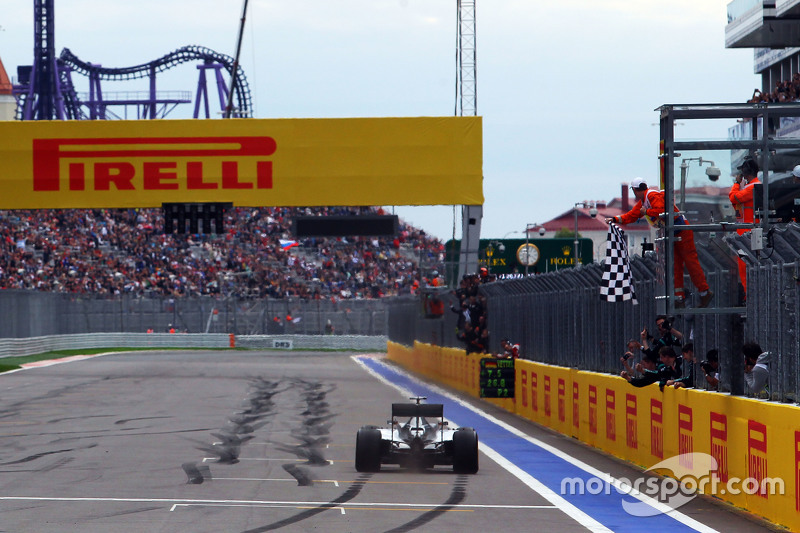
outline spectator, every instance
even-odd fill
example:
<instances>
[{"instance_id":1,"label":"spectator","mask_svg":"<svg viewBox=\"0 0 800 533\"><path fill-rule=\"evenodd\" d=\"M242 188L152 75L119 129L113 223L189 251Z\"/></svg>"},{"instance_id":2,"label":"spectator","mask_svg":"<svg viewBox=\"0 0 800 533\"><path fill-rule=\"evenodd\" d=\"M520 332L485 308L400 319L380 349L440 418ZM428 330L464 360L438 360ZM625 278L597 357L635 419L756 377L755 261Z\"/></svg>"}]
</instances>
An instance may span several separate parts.
<instances>
[{"instance_id":1,"label":"spectator","mask_svg":"<svg viewBox=\"0 0 800 533\"><path fill-rule=\"evenodd\" d=\"M636 371L643 375L640 377L633 377L631 372L627 370L621 371L620 375L632 385L636 387L642 387L657 382L662 372L663 364L658 361L655 357L649 354L645 354L641 362L636 365Z\"/></svg>"},{"instance_id":2,"label":"spectator","mask_svg":"<svg viewBox=\"0 0 800 533\"><path fill-rule=\"evenodd\" d=\"M681 226L689 224L685 216L679 213L677 207L673 205L675 234L674 247L674 273L675 307L680 308L685 306L684 270L688 270L692 282L700 293L699 307L706 307L713 297L700 264L694 242L693 232L689 230L680 230ZM631 187L637 200L636 204L629 212L605 219L606 223L628 224L634 222L643 217L654 227L663 228L666 211L664 196L664 191L650 190L643 178L636 178L631 182Z\"/></svg>"},{"instance_id":3,"label":"spectator","mask_svg":"<svg viewBox=\"0 0 800 533\"><path fill-rule=\"evenodd\" d=\"M488 354L489 352L490 341L489 337L489 333L488 329L484 327L481 331L480 336L480 343L483 349L481 353Z\"/></svg>"},{"instance_id":4,"label":"spectator","mask_svg":"<svg viewBox=\"0 0 800 533\"><path fill-rule=\"evenodd\" d=\"M694 350L693 343L687 343L681 348L682 354L682 361L681 365L682 369L682 376L679 378L671 379L666 382L666 386L672 386L675 388L693 388L695 385L695 371Z\"/></svg>"},{"instance_id":5,"label":"spectator","mask_svg":"<svg viewBox=\"0 0 800 533\"><path fill-rule=\"evenodd\" d=\"M407 293L419 275L418 258L437 270L443 269L444 248L442 243L419 230L401 223L402 244L415 246L407 259L388 239L369 238L307 239L292 254L282 249L278 239L290 237L291 221L295 215L359 214L373 208L233 208L225 213L226 234L222 235L161 235L163 221L160 209L38 210L0 211L0 288L79 293L144 296L192 296L209 295L222 297L322 299L377 298Z\"/></svg>"},{"instance_id":6,"label":"spectator","mask_svg":"<svg viewBox=\"0 0 800 533\"><path fill-rule=\"evenodd\" d=\"M485 297L479 294L479 287L482 281L477 273L463 276L458 289L452 292L458 298L460 309L451 304L451 312L459 314L459 318L456 327L456 337L465 342L468 353L487 353L489 345L488 341L489 335L487 328Z\"/></svg>"},{"instance_id":7,"label":"spectator","mask_svg":"<svg viewBox=\"0 0 800 533\"><path fill-rule=\"evenodd\" d=\"M769 353L762 350L759 344L753 342L749 342L743 345L742 350L745 360L745 392L750 396L760 397L764 393L768 394L768 387L769 371L768 367L769 359Z\"/></svg>"},{"instance_id":8,"label":"spectator","mask_svg":"<svg viewBox=\"0 0 800 533\"><path fill-rule=\"evenodd\" d=\"M663 366L659 368L659 386L662 391L666 385L667 386L674 384L675 380L682 378L682 357L676 355L674 348L671 346L662 346L659 350L659 354L660 360Z\"/></svg>"},{"instance_id":9,"label":"spectator","mask_svg":"<svg viewBox=\"0 0 800 533\"><path fill-rule=\"evenodd\" d=\"M425 304L425 316L428 318L438 318L444 315L444 303L438 295L434 293L423 293L423 296Z\"/></svg>"},{"instance_id":10,"label":"spectator","mask_svg":"<svg viewBox=\"0 0 800 533\"><path fill-rule=\"evenodd\" d=\"M468 304L465 300L460 303L460 309L456 309L455 305L451 305L451 311L459 316L458 317L456 327L456 333L458 338L464 340L464 336L469 328L471 323L470 320L470 316Z\"/></svg>"},{"instance_id":11,"label":"spectator","mask_svg":"<svg viewBox=\"0 0 800 533\"><path fill-rule=\"evenodd\" d=\"M700 363L700 367L704 374L707 390L719 391L720 370L720 366L718 358L718 351L715 349L707 351L706 360Z\"/></svg>"},{"instance_id":12,"label":"spectator","mask_svg":"<svg viewBox=\"0 0 800 533\"><path fill-rule=\"evenodd\" d=\"M519 345L510 342L506 337L501 340L501 346L504 351L502 354L498 354L497 358L512 359L519 359Z\"/></svg>"},{"instance_id":13,"label":"spectator","mask_svg":"<svg viewBox=\"0 0 800 533\"><path fill-rule=\"evenodd\" d=\"M634 356L642 350L642 346L640 342L635 339L630 339L626 346L627 351L625 353L620 359L624 366L625 370L629 375L633 375L635 372L633 368L630 365Z\"/></svg>"},{"instance_id":14,"label":"spectator","mask_svg":"<svg viewBox=\"0 0 800 533\"><path fill-rule=\"evenodd\" d=\"M474 353L485 353L487 348L483 343L484 339L482 335L483 331L479 326L468 326L465 336L465 339L467 344L466 349L467 354Z\"/></svg>"}]
</instances>

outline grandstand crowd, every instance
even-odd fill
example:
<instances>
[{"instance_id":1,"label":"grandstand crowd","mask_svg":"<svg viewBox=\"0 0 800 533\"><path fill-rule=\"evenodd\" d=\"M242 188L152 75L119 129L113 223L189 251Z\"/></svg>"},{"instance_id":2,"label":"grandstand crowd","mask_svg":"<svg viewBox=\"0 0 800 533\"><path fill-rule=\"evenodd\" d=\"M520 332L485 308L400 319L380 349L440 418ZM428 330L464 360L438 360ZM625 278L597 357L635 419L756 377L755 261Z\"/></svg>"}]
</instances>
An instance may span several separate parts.
<instances>
[{"instance_id":1,"label":"grandstand crowd","mask_svg":"<svg viewBox=\"0 0 800 533\"><path fill-rule=\"evenodd\" d=\"M244 298L367 299L413 292L420 284L430 282L430 272L443 272L444 244L421 230L401 222L398 235L393 238L366 237L299 240L297 246L285 247L291 241L291 220L296 215L382 214L380 208L240 208L229 209L225 214L224 233L219 235L163 235L163 216L160 209L44 210L0 211L0 288L113 295L127 293L138 296L185 296L214 295Z\"/></svg>"},{"instance_id":2,"label":"grandstand crowd","mask_svg":"<svg viewBox=\"0 0 800 533\"><path fill-rule=\"evenodd\" d=\"M753 94L747 103L759 103L790 102L800 99L800 73L795 73L791 80L783 80L776 82L775 90L771 92L763 92L759 89L755 89Z\"/></svg>"}]
</instances>

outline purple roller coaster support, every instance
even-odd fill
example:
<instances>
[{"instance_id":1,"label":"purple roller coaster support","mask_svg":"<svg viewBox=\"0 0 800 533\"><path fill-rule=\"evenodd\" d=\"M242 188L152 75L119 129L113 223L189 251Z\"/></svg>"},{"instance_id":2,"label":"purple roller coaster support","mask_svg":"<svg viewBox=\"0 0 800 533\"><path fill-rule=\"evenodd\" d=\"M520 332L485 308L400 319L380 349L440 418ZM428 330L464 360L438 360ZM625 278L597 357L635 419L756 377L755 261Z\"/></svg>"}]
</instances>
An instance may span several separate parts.
<instances>
[{"instance_id":1,"label":"purple roller coaster support","mask_svg":"<svg viewBox=\"0 0 800 533\"><path fill-rule=\"evenodd\" d=\"M150 87L149 116L150 119L157 119L157 101L158 101L156 89L156 69L155 65L151 64L150 68L149 83Z\"/></svg>"},{"instance_id":2,"label":"purple roller coaster support","mask_svg":"<svg viewBox=\"0 0 800 533\"><path fill-rule=\"evenodd\" d=\"M206 75L206 71L210 69L214 71L220 107L220 112L224 112L227 95L227 87L224 81L222 72L223 66L219 63L207 61L202 64L197 66L198 70L200 71L198 81L193 118L200 118L200 106L202 101L205 113L205 118L211 118L209 100L209 95Z\"/></svg>"},{"instance_id":3,"label":"purple roller coaster support","mask_svg":"<svg viewBox=\"0 0 800 533\"><path fill-rule=\"evenodd\" d=\"M229 94L228 89L223 77L221 68L219 68L215 71L218 93L220 101L221 111L225 112L226 106L226 102L229 98Z\"/></svg>"},{"instance_id":4,"label":"purple roller coaster support","mask_svg":"<svg viewBox=\"0 0 800 533\"><path fill-rule=\"evenodd\" d=\"M13 85L12 92L18 101L17 117L23 120L111 119L123 118L112 110L123 107L127 119L129 107L135 106L137 119L150 119L163 118L179 104L190 103L191 92L172 91L159 95L156 89L156 74L188 61L204 61L197 90L198 100L195 105L194 117L198 118L201 112L200 97L203 101L206 117L211 118L209 87L206 81L206 69L214 69L221 113L241 117L252 116L251 94L245 75L235 59L200 46L186 46L148 63L122 68L103 68L99 65L82 61L65 47L57 58L54 45L54 0L34 0L34 57L31 66L18 66L19 83ZM149 90L144 96L133 92L103 92L101 85L103 80L122 81L140 79L148 76ZM82 101L73 82L73 74L89 77L88 101ZM223 70L232 76L231 85L234 90L229 90L223 76ZM231 103L236 97L236 107Z\"/></svg>"},{"instance_id":5,"label":"purple roller coaster support","mask_svg":"<svg viewBox=\"0 0 800 533\"><path fill-rule=\"evenodd\" d=\"M90 112L90 120L106 119L105 108L103 104L103 94L100 79L97 70L90 71L89 80L89 90L90 102L88 103ZM91 65L99 69L100 64Z\"/></svg>"}]
</instances>

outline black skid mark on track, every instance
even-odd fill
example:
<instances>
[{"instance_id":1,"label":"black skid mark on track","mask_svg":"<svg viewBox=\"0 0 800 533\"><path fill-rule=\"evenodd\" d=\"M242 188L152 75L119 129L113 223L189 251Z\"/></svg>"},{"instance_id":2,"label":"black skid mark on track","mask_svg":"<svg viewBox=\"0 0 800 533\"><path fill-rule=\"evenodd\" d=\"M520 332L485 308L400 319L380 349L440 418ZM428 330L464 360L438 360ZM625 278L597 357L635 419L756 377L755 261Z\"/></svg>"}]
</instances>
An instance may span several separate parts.
<instances>
[{"instance_id":1,"label":"black skid mark on track","mask_svg":"<svg viewBox=\"0 0 800 533\"><path fill-rule=\"evenodd\" d=\"M250 393L244 404L244 409L229 418L227 426L217 432L211 434L218 439L214 444L198 443L197 449L215 456L218 464L238 464L242 446L255 437L251 435L258 429L269 423L269 418L274 414L275 406L272 397L288 389L278 389L279 382L269 381L259 377L252 380L250 384ZM189 478L189 483L201 483L203 479L197 477L193 470L186 471L186 466L194 463L184 463L183 467Z\"/></svg>"},{"instance_id":2,"label":"black skid mark on track","mask_svg":"<svg viewBox=\"0 0 800 533\"><path fill-rule=\"evenodd\" d=\"M15 461L9 461L5 463L0 463L0 466L7 466L16 465L24 463L28 463L49 455L54 455L60 453L67 453L75 451L77 448L69 448L64 450L54 450L50 452L45 452L39 453L18 459ZM97 447L97 444L91 444L77 449L82 449L86 450Z\"/></svg>"},{"instance_id":3,"label":"black skid mark on track","mask_svg":"<svg viewBox=\"0 0 800 533\"><path fill-rule=\"evenodd\" d=\"M293 454L300 459L305 459L308 465L327 466L330 464L322 452L324 446L328 444L329 440L327 437L315 437L303 435L298 435L292 432L293 437L294 437L302 442L296 445L291 445L279 443L274 443L277 449Z\"/></svg>"},{"instance_id":4,"label":"black skid mark on track","mask_svg":"<svg viewBox=\"0 0 800 533\"><path fill-rule=\"evenodd\" d=\"M195 462L188 462L181 465L188 478L187 484L201 484L206 480L212 480L211 475L210 468L206 465L197 466Z\"/></svg>"},{"instance_id":5,"label":"black skid mark on track","mask_svg":"<svg viewBox=\"0 0 800 533\"><path fill-rule=\"evenodd\" d=\"M74 461L74 457L63 457L58 459L52 463L39 469L37 473L43 473L51 471L66 465Z\"/></svg>"},{"instance_id":6,"label":"black skid mark on track","mask_svg":"<svg viewBox=\"0 0 800 533\"><path fill-rule=\"evenodd\" d=\"M99 520L119 517L127 515L133 515L135 514L163 510L163 506L152 506L148 507L144 507L112 513L100 515L94 515L87 520Z\"/></svg>"},{"instance_id":7,"label":"black skid mark on track","mask_svg":"<svg viewBox=\"0 0 800 533\"><path fill-rule=\"evenodd\" d=\"M148 420L167 419L172 417L169 416L157 416L153 417L141 417L137 418L125 419L118 420L113 423L116 425L123 425L128 423L128 422Z\"/></svg>"},{"instance_id":8,"label":"black skid mark on track","mask_svg":"<svg viewBox=\"0 0 800 533\"><path fill-rule=\"evenodd\" d=\"M312 517L318 514L341 505L355 498L361 491L366 483L370 478L372 474L361 474L357 480L353 482L341 496L330 502L299 513L292 517L260 527L244 531L243 533L260 533L275 530L292 525Z\"/></svg>"},{"instance_id":9,"label":"black skid mark on track","mask_svg":"<svg viewBox=\"0 0 800 533\"><path fill-rule=\"evenodd\" d=\"M306 468L300 467L294 464L289 463L282 465L282 468L293 477L297 480L299 486L313 486L314 484L311 473Z\"/></svg>"},{"instance_id":10,"label":"black skid mark on track","mask_svg":"<svg viewBox=\"0 0 800 533\"><path fill-rule=\"evenodd\" d=\"M74 451L73 449L65 449L61 450L57 450L48 452L44 452L36 454L14 461L0 463L0 466L7 466L29 462L50 455L58 454L62 453L66 453Z\"/></svg>"},{"instance_id":11,"label":"black skid mark on track","mask_svg":"<svg viewBox=\"0 0 800 533\"><path fill-rule=\"evenodd\" d=\"M329 413L329 405L326 401L326 396L335 389L335 385L325 386L321 383L296 379L294 385L301 389L300 395L305 402L305 409L301 412L302 420L300 426L291 430L290 435L300 443L298 444L275 443L276 447L281 450L293 454L299 458L306 460L306 464L318 466L329 466L329 462L325 457L323 451L330 441L328 436L333 425L333 419L338 415Z\"/></svg>"},{"instance_id":12,"label":"black skid mark on track","mask_svg":"<svg viewBox=\"0 0 800 533\"><path fill-rule=\"evenodd\" d=\"M216 456L217 458L217 463L224 464L234 464L238 463L242 445L254 437L249 435L244 437L228 433L211 433L220 440L211 445L201 445L197 447L200 450Z\"/></svg>"},{"instance_id":13,"label":"black skid mark on track","mask_svg":"<svg viewBox=\"0 0 800 533\"><path fill-rule=\"evenodd\" d=\"M454 486L449 497L445 503L420 515L415 519L402 525L387 531L384 533L400 533L412 531L426 525L464 500L466 496L466 487L468 483L468 476L463 475L459 475L456 479Z\"/></svg>"}]
</instances>

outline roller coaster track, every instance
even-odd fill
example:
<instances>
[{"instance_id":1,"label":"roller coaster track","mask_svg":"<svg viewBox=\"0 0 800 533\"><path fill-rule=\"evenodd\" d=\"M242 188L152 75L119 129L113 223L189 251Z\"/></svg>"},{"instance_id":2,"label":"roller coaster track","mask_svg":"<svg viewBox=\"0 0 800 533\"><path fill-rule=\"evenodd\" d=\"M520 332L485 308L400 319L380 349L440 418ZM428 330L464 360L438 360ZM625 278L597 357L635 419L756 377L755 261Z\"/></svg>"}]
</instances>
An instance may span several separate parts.
<instances>
[{"instance_id":1,"label":"roller coaster track","mask_svg":"<svg viewBox=\"0 0 800 533\"><path fill-rule=\"evenodd\" d=\"M149 77L187 62L201 61L207 64L220 64L231 76L234 61L232 57L218 53L205 47L190 45L178 49L156 60L135 66L119 68L110 68L93 65L78 58L67 48L63 49L58 60L62 96L65 104L65 110L69 119L88 119L87 115L81 108L81 102L74 88L71 75L74 72L96 80L115 81L124 81ZM246 77L240 65L237 69L234 97L238 116L247 117L252 115L252 97ZM23 106L21 100L17 113Z\"/></svg>"}]
</instances>

